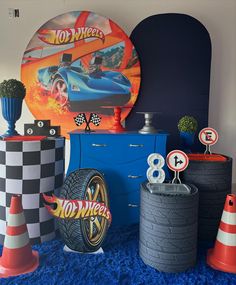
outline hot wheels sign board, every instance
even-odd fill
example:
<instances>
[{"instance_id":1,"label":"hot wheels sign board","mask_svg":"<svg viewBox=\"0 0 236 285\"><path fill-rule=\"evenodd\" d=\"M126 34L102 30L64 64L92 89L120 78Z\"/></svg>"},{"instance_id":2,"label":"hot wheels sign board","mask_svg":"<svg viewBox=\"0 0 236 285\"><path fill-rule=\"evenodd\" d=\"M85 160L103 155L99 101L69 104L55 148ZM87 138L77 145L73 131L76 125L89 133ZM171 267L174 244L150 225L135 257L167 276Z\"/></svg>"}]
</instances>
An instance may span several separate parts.
<instances>
[{"instance_id":1,"label":"hot wheels sign board","mask_svg":"<svg viewBox=\"0 0 236 285\"><path fill-rule=\"evenodd\" d=\"M84 219L98 216L102 217L106 219L111 223L112 216L110 210L106 207L104 203L100 203L96 201L78 200L69 200L58 198L57 197L53 195L52 197L47 195L43 194L43 196L46 202L55 204L57 209L53 210L49 205L45 205L45 206L49 212L51 214L57 218L66 219Z\"/></svg>"},{"instance_id":2,"label":"hot wheels sign board","mask_svg":"<svg viewBox=\"0 0 236 285\"><path fill-rule=\"evenodd\" d=\"M137 54L129 38L119 26L109 19L91 12L83 11L76 11L57 16L41 26L31 39L24 53L21 66L21 78L25 85L27 90L26 102L30 110L36 119L51 119L54 125L61 125L62 135L66 136L74 128L73 118L80 112L95 112L100 114L102 118L99 129L109 129L113 124L113 106L127 106L131 108L123 108L121 119L125 119L137 99L140 83L140 66Z\"/></svg>"}]
</instances>

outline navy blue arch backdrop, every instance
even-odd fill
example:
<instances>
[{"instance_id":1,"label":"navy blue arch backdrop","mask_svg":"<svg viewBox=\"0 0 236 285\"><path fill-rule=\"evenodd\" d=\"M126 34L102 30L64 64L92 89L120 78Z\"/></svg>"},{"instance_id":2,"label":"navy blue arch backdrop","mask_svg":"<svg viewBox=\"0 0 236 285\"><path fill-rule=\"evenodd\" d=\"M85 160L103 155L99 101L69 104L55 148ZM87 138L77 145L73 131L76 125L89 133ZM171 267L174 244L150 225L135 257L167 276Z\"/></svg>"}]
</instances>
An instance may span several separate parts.
<instances>
[{"instance_id":1,"label":"navy blue arch backdrop","mask_svg":"<svg viewBox=\"0 0 236 285\"><path fill-rule=\"evenodd\" d=\"M135 113L139 111L148 111L161 112L161 114L155 116L153 122L155 127L168 131L170 135L168 147L171 149L179 147L179 136L177 126L178 120L184 115L192 115L198 120L199 126L198 131L202 128L208 126L209 87L210 83L211 51L211 42L209 34L205 27L197 20L190 16L183 14L169 14L162 14L150 16L138 24L132 32L130 37L138 53L141 64L142 79L140 91L136 105L126 120L126 125L128 130L135 130L140 129L143 125L143 116ZM200 152L203 148L196 138L196 143L192 150Z\"/></svg>"}]
</instances>

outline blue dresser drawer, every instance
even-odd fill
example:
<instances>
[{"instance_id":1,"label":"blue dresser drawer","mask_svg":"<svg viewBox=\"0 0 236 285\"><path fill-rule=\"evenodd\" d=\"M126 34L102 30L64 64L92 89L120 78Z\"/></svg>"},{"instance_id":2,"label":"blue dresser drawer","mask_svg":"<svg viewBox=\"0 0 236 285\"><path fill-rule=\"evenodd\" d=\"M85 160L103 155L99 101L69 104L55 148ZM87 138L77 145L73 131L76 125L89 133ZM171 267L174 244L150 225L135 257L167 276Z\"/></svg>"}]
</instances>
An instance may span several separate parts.
<instances>
[{"instance_id":1,"label":"blue dresser drawer","mask_svg":"<svg viewBox=\"0 0 236 285\"><path fill-rule=\"evenodd\" d=\"M127 194L121 195L114 195L110 196L110 205L112 216L112 224L115 225L126 225L136 223L138 223L139 219L140 199L140 191L139 189L137 190Z\"/></svg>"},{"instance_id":2,"label":"blue dresser drawer","mask_svg":"<svg viewBox=\"0 0 236 285\"><path fill-rule=\"evenodd\" d=\"M99 161L93 158L88 156L82 164L82 168L91 168L91 166L102 172L107 183L108 187L110 193L114 193L116 195L122 195L130 192L135 191L140 188L140 184L146 180L146 172L149 167L145 159L141 158L137 160L131 162L121 163L115 164L114 161L109 161L106 163L102 161Z\"/></svg>"},{"instance_id":3,"label":"blue dresser drawer","mask_svg":"<svg viewBox=\"0 0 236 285\"><path fill-rule=\"evenodd\" d=\"M109 135L97 134L95 135L81 136L81 147L82 153L87 154L81 157L82 164L85 163L88 158L92 158L97 161L111 164L114 166L118 164L125 164L136 160L140 158L146 158L150 153L154 151L155 147L155 136L130 135L119 135L111 134Z\"/></svg>"}]
</instances>

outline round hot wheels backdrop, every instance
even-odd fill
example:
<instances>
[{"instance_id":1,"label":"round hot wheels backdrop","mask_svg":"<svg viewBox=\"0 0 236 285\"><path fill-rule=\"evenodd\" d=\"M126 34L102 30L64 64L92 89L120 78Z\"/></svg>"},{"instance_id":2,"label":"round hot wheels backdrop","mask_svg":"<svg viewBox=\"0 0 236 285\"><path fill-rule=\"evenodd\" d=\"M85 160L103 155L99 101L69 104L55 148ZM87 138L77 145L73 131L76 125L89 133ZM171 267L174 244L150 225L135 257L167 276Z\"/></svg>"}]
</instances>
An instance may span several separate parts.
<instances>
[{"instance_id":1,"label":"round hot wheels backdrop","mask_svg":"<svg viewBox=\"0 0 236 285\"><path fill-rule=\"evenodd\" d=\"M86 117L92 112L97 113L102 119L100 125L95 129L109 129L113 124L113 106L120 106L129 107L122 109L121 120L125 119L137 99L140 83L140 65L136 51L129 38L119 26L109 19L88 11L77 11L63 14L52 19L41 26L31 39L24 53L21 66L21 78L27 89L26 102L30 110L36 119L51 119L54 125L61 125L62 135L67 136L68 132L76 128L74 118L79 113L84 113ZM86 125L81 125L79 129L84 129Z\"/></svg>"}]
</instances>

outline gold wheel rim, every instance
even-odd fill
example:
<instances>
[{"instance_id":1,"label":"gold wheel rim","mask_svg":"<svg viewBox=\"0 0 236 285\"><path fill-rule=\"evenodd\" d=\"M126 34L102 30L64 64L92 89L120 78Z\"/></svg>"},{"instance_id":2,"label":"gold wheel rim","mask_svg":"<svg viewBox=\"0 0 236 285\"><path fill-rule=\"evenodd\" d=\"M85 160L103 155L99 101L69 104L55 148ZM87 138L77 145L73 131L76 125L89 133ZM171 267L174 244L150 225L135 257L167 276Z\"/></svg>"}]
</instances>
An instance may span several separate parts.
<instances>
[{"instance_id":1,"label":"gold wheel rim","mask_svg":"<svg viewBox=\"0 0 236 285\"><path fill-rule=\"evenodd\" d=\"M103 217L97 216L95 217L91 217L84 220L83 221L86 237L91 246L97 246L102 240L106 231L107 227L108 220ZM98 202L103 203L108 207L108 198L106 190L106 186L103 180L100 176L95 176L93 177L92 177L87 186L86 192L85 195L85 200L94 201Z\"/></svg>"}]
</instances>

